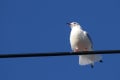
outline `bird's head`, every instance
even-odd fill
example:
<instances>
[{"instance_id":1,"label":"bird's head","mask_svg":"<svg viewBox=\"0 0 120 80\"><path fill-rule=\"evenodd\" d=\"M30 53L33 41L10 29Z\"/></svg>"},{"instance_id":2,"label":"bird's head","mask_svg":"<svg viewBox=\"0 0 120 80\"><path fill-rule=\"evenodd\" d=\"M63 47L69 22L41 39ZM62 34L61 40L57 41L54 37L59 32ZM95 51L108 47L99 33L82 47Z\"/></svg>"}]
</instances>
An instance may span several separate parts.
<instances>
[{"instance_id":1,"label":"bird's head","mask_svg":"<svg viewBox=\"0 0 120 80\"><path fill-rule=\"evenodd\" d=\"M75 27L81 28L80 24L76 22L70 22L72 23L67 23L71 28L71 29Z\"/></svg>"}]
</instances>

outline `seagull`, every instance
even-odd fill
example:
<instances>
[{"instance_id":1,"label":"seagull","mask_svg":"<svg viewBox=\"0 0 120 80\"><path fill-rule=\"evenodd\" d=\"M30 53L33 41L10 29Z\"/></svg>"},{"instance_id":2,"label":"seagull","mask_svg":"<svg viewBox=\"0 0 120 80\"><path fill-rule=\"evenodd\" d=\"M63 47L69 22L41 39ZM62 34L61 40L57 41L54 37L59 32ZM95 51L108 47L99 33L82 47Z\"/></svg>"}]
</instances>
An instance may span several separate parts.
<instances>
[{"instance_id":1,"label":"seagull","mask_svg":"<svg viewBox=\"0 0 120 80\"><path fill-rule=\"evenodd\" d=\"M90 51L93 51L93 43L88 33L82 29L82 28L79 23L75 22L70 22L72 23L67 23L70 27L71 28L70 37L70 42L71 48L73 51L74 52ZM91 54L93 55L79 55L79 64L82 65L89 65L90 63L91 67L92 69L94 67L94 63L97 62L103 62L102 59L102 57L101 56L96 54Z\"/></svg>"}]
</instances>

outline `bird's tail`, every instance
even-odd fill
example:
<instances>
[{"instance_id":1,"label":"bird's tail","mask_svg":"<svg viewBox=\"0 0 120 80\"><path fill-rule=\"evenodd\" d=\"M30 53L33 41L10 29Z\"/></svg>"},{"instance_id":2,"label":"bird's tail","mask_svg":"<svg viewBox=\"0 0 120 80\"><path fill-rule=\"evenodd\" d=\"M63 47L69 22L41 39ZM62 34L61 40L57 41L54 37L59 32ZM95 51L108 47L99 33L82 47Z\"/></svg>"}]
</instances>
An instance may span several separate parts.
<instances>
[{"instance_id":1,"label":"bird's tail","mask_svg":"<svg viewBox=\"0 0 120 80\"><path fill-rule=\"evenodd\" d=\"M103 59L102 58L100 55L80 55L79 58L79 64L81 65L85 65L90 64L94 65L94 62L97 62Z\"/></svg>"}]
</instances>

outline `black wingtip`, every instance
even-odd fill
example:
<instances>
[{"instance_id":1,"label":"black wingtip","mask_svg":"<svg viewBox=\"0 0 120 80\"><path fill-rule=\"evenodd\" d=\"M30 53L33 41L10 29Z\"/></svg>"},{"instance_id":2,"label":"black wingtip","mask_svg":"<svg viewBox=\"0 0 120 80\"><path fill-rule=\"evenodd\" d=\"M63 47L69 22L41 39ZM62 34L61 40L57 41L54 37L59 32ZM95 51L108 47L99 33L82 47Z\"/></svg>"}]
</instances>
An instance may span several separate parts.
<instances>
[{"instance_id":1,"label":"black wingtip","mask_svg":"<svg viewBox=\"0 0 120 80\"><path fill-rule=\"evenodd\" d=\"M94 68L94 66L95 65L91 64L91 68Z\"/></svg>"},{"instance_id":2,"label":"black wingtip","mask_svg":"<svg viewBox=\"0 0 120 80\"><path fill-rule=\"evenodd\" d=\"M98 61L101 63L104 61L102 60Z\"/></svg>"}]
</instances>

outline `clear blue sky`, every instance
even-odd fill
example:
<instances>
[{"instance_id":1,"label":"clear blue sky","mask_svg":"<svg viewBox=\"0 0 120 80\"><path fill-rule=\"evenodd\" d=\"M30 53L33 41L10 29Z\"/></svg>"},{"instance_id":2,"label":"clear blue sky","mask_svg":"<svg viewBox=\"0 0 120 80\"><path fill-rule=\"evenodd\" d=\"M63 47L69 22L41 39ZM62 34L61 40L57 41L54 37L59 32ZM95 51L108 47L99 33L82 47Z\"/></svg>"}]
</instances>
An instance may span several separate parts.
<instances>
[{"instance_id":1,"label":"clear blue sky","mask_svg":"<svg viewBox=\"0 0 120 80\"><path fill-rule=\"evenodd\" d=\"M66 22L76 21L79 22L84 29L89 32L94 44L94 49L97 50L120 49L120 1L118 0L1 0L0 3L0 54L20 53L45 52L64 52L71 51L70 45L69 42L69 37L70 29L66 24ZM109 55L103 55L103 57L104 63L96 63L94 68L92 70L90 66L80 66L78 63L78 56L71 56L55 57L51 57L39 58L41 57L33 58L24 58L4 59L0 59L0 80L120 80L120 55L116 54L113 54Z\"/></svg>"}]
</instances>

